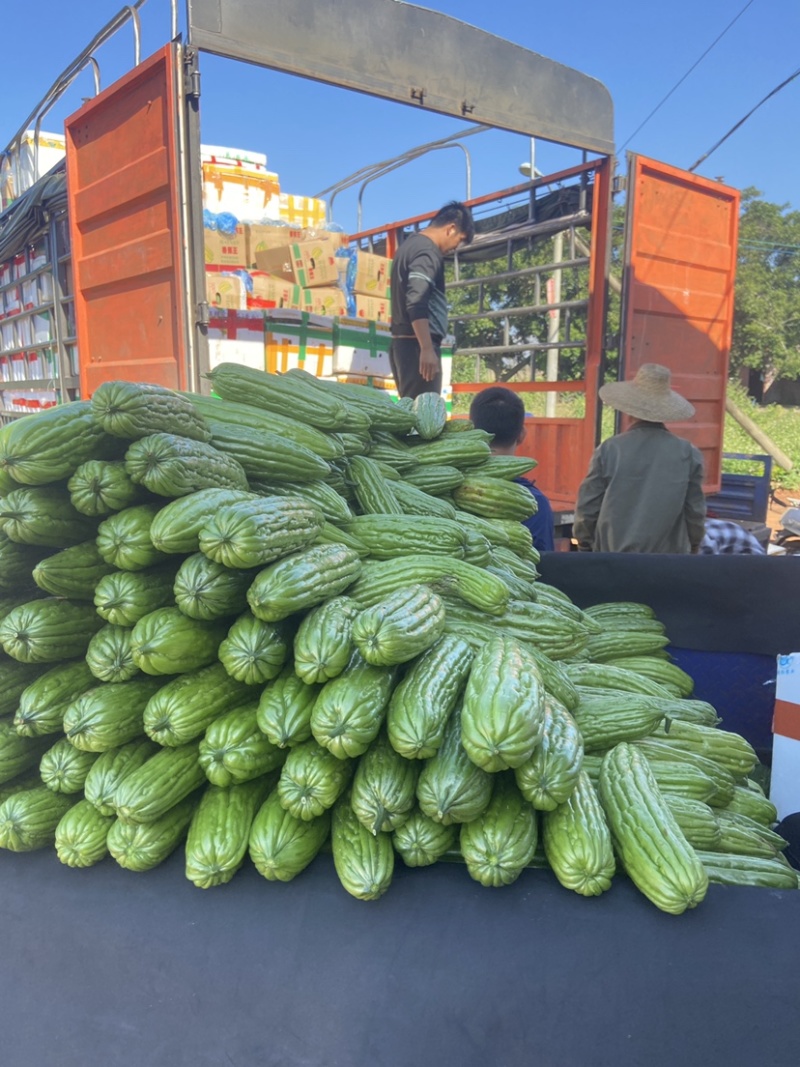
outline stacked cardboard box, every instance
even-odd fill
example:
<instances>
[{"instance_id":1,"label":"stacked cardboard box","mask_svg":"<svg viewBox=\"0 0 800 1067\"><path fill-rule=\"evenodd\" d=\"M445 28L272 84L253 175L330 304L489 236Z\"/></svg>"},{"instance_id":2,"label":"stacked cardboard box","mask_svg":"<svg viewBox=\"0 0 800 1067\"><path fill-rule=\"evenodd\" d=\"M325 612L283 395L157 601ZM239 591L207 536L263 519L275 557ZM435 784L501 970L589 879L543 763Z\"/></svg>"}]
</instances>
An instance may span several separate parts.
<instances>
[{"instance_id":1,"label":"stacked cardboard box","mask_svg":"<svg viewBox=\"0 0 800 1067\"><path fill-rule=\"evenodd\" d=\"M348 290L352 293L355 317L369 321L391 322L390 282L392 259L358 250L352 254L347 278Z\"/></svg>"}]
</instances>

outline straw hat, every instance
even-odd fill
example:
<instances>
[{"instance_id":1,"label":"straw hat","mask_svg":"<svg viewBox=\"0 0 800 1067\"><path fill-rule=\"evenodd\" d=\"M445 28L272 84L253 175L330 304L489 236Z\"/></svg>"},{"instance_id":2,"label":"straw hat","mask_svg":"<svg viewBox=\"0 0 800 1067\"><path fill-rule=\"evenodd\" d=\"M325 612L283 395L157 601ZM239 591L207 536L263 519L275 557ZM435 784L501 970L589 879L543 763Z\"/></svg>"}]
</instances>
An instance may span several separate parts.
<instances>
[{"instance_id":1,"label":"straw hat","mask_svg":"<svg viewBox=\"0 0 800 1067\"><path fill-rule=\"evenodd\" d=\"M695 407L679 394L671 389L671 374L667 367L653 363L647 363L640 366L633 380L607 383L598 392L603 403L634 418L655 422L671 422L687 420L695 413Z\"/></svg>"}]
</instances>

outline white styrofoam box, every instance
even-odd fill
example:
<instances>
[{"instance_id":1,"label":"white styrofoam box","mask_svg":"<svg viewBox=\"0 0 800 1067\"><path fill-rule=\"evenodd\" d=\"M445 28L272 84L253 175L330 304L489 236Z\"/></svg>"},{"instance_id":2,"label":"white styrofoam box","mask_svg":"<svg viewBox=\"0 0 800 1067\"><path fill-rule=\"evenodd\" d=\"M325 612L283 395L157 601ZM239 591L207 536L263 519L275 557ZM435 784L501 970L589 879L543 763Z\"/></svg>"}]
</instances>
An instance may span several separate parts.
<instances>
[{"instance_id":1,"label":"white styrofoam box","mask_svg":"<svg viewBox=\"0 0 800 1067\"><path fill-rule=\"evenodd\" d=\"M4 292L4 308L6 315L18 313L21 309L19 286L14 286Z\"/></svg>"},{"instance_id":2,"label":"white styrofoam box","mask_svg":"<svg viewBox=\"0 0 800 1067\"><path fill-rule=\"evenodd\" d=\"M20 316L18 319L17 328L18 344L23 347L33 344L33 333L31 320L31 316Z\"/></svg>"},{"instance_id":3,"label":"white styrofoam box","mask_svg":"<svg viewBox=\"0 0 800 1067\"><path fill-rule=\"evenodd\" d=\"M36 278L31 278L23 281L21 286L23 307L28 310L38 306L38 282Z\"/></svg>"},{"instance_id":4,"label":"white styrofoam box","mask_svg":"<svg viewBox=\"0 0 800 1067\"><path fill-rule=\"evenodd\" d=\"M773 748L770 787L770 799L777 809L779 820L800 810L800 652L777 656L777 678L775 712L773 722Z\"/></svg>"},{"instance_id":5,"label":"white styrofoam box","mask_svg":"<svg viewBox=\"0 0 800 1067\"><path fill-rule=\"evenodd\" d=\"M278 176L262 168L238 165L233 161L213 162L202 163L203 191L203 208L215 214L226 213L233 215L240 223L261 221L266 218L280 219L280 189Z\"/></svg>"},{"instance_id":6,"label":"white styrofoam box","mask_svg":"<svg viewBox=\"0 0 800 1067\"><path fill-rule=\"evenodd\" d=\"M373 378L392 378L392 373L389 357L389 348L391 341L391 335L388 327L382 324L366 324L363 320L343 318L337 320L334 335L333 374Z\"/></svg>"},{"instance_id":7,"label":"white styrofoam box","mask_svg":"<svg viewBox=\"0 0 800 1067\"><path fill-rule=\"evenodd\" d=\"M222 163L238 162L249 166L267 168L267 155L263 153L229 147L206 145L201 145L201 162Z\"/></svg>"},{"instance_id":8,"label":"white styrofoam box","mask_svg":"<svg viewBox=\"0 0 800 1067\"><path fill-rule=\"evenodd\" d=\"M34 314L32 317L33 343L38 344L50 341L51 339L50 314L46 311L41 314Z\"/></svg>"},{"instance_id":9,"label":"white styrofoam box","mask_svg":"<svg viewBox=\"0 0 800 1067\"><path fill-rule=\"evenodd\" d=\"M16 347L16 324L14 319L9 320L4 320L0 325L0 344L3 351L8 351Z\"/></svg>"},{"instance_id":10,"label":"white styrofoam box","mask_svg":"<svg viewBox=\"0 0 800 1067\"><path fill-rule=\"evenodd\" d=\"M29 379L36 380L44 378L44 369L40 351L33 351L28 354L27 362L28 368L28 375Z\"/></svg>"},{"instance_id":11,"label":"white styrofoam box","mask_svg":"<svg viewBox=\"0 0 800 1067\"><path fill-rule=\"evenodd\" d=\"M38 303L43 304L50 303L53 299L53 287L52 274L49 272L44 272L38 277L39 291L39 298Z\"/></svg>"},{"instance_id":12,"label":"white styrofoam box","mask_svg":"<svg viewBox=\"0 0 800 1067\"><path fill-rule=\"evenodd\" d=\"M263 371L265 366L265 333L263 312L211 309L208 328L209 360L211 369L223 362L231 362Z\"/></svg>"}]
</instances>

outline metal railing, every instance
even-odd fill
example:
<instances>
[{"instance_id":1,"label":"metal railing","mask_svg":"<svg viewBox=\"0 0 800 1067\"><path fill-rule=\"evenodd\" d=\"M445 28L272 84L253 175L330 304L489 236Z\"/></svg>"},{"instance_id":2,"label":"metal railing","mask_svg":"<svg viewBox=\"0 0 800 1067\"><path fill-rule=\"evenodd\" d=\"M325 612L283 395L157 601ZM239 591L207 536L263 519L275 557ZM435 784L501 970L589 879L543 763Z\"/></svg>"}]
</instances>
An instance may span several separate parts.
<instances>
[{"instance_id":1,"label":"metal railing","mask_svg":"<svg viewBox=\"0 0 800 1067\"><path fill-rule=\"evenodd\" d=\"M94 53L128 23L132 23L133 31L134 67L139 65L141 58L141 29L139 10L147 0L134 0L134 3L125 6L101 29L84 49L60 74L5 147L0 152L0 169L8 159L15 190L18 196L20 189L20 152L24 137L33 124L34 132L33 161L33 181L39 179L39 146L42 121L87 66L92 68L95 97L101 90L101 69ZM178 31L178 17L177 0L170 0L172 37L176 38Z\"/></svg>"}]
</instances>

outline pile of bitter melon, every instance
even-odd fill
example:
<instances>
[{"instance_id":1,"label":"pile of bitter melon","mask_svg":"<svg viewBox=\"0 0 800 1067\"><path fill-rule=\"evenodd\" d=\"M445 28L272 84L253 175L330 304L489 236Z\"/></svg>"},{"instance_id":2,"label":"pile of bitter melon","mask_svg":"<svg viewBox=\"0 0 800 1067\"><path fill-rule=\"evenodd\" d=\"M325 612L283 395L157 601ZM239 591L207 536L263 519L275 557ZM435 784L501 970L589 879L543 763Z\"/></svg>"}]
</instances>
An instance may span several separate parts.
<instances>
[{"instance_id":1,"label":"pile of bitter melon","mask_svg":"<svg viewBox=\"0 0 800 1067\"><path fill-rule=\"evenodd\" d=\"M187 878L202 888L226 883L248 857L265 879L291 880L328 846L344 889L369 900L387 891L397 859L411 867L457 858L485 886L509 884L528 866L549 866L563 885L587 896L604 892L619 868L661 909L678 914L702 900L709 881L796 889L796 875L783 859L772 805L750 779L757 757L744 738L721 730L714 707L692 698L692 680L668 659L665 629L646 606L617 603L579 610L566 596L538 580L538 557L523 521L536 507L528 488L516 482L532 461L491 454L487 437L465 420L447 421L442 400L433 394L397 403L369 388L315 380L299 371L277 376L223 363L210 375L215 398L124 382L104 383L91 398L12 422L0 431L0 845L19 852L54 844L62 863L86 868L110 855L122 866L141 872L158 864L184 843Z\"/></svg>"}]
</instances>

